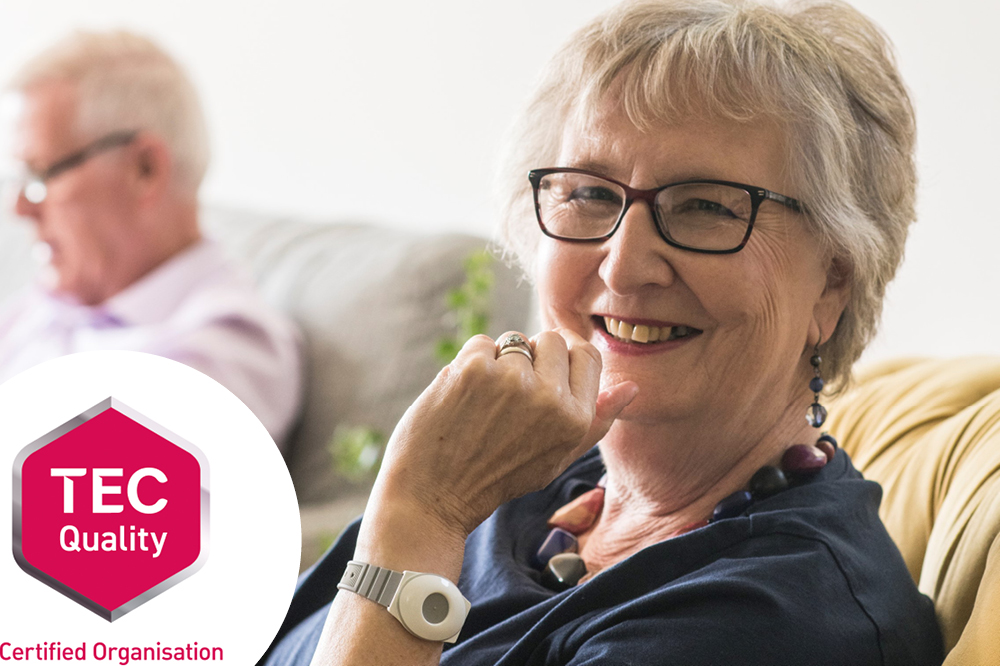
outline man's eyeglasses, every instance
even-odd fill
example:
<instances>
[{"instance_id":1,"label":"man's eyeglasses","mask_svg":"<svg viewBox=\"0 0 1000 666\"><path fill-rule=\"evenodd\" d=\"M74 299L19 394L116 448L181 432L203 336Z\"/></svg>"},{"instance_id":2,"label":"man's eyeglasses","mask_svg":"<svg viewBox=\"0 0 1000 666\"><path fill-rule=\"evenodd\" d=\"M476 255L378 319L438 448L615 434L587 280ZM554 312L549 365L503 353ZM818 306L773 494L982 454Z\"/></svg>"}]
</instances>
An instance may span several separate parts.
<instances>
[{"instance_id":1,"label":"man's eyeglasses","mask_svg":"<svg viewBox=\"0 0 1000 666\"><path fill-rule=\"evenodd\" d=\"M640 190L589 171L569 168L532 169L528 176L533 188L536 213L541 230L549 237L572 242L604 241L616 232L630 205L637 200L645 201L649 206L660 236L671 246L696 252L720 254L737 252L745 246L750 236L759 207L764 200L772 200L796 212L803 212L804 206L797 200L759 187L719 180L695 180L673 183L649 190Z\"/></svg>"},{"instance_id":2,"label":"man's eyeglasses","mask_svg":"<svg viewBox=\"0 0 1000 666\"><path fill-rule=\"evenodd\" d=\"M18 176L9 180L5 185L18 194L23 192L26 199L33 204L41 204L47 196L47 183L52 179L83 164L92 157L113 148L131 143L137 135L138 131L119 131L104 136L88 144L79 150L59 160L38 174L25 170Z\"/></svg>"}]
</instances>

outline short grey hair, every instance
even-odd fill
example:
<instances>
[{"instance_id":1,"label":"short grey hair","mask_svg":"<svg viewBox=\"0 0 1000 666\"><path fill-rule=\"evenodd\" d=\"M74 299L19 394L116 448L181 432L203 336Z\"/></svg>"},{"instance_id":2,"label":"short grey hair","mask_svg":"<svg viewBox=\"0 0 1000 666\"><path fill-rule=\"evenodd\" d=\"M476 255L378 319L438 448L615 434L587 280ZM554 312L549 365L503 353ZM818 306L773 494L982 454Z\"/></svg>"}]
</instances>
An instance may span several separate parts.
<instances>
[{"instance_id":1,"label":"short grey hair","mask_svg":"<svg viewBox=\"0 0 1000 666\"><path fill-rule=\"evenodd\" d=\"M898 72L889 41L867 17L843 2L797 2L783 6L740 0L644 0L620 4L577 32L549 64L528 106L511 131L498 177L502 211L499 231L501 242L530 276L541 234L536 231L528 170L556 165L565 126L595 115L602 102L613 94L635 126L644 129L682 119L696 113L743 123L759 118L775 119L787 134L790 169L808 211L808 224L832 260L835 272L850 285L850 299L830 340L823 346L824 372L829 384L846 384L852 366L876 332L886 288L901 262L909 225L915 218L915 119L909 96Z\"/></svg>"},{"instance_id":2,"label":"short grey hair","mask_svg":"<svg viewBox=\"0 0 1000 666\"><path fill-rule=\"evenodd\" d=\"M12 90L25 92L36 86L52 82L70 82L78 92L77 130L86 136L93 138L116 131L145 130L160 136L170 148L179 182L197 191L208 167L209 153L206 123L196 90L183 69L164 51L148 38L125 31L101 32L78 31L67 36L31 59L15 74L8 87Z\"/></svg>"}]
</instances>

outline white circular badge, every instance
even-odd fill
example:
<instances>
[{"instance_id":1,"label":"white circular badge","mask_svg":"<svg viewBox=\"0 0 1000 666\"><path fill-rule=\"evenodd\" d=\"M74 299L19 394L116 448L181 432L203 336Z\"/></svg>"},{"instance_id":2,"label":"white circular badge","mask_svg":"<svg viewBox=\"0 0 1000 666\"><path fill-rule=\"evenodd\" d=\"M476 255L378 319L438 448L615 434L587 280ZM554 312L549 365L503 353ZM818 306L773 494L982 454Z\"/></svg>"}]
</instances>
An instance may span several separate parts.
<instances>
[{"instance_id":1,"label":"white circular badge","mask_svg":"<svg viewBox=\"0 0 1000 666\"><path fill-rule=\"evenodd\" d=\"M93 664L134 664L164 661L213 661L241 665L254 664L267 648L286 614L299 568L301 529L293 486L282 457L262 424L238 398L212 379L177 362L138 352L103 351L76 354L45 362L0 385L0 497L11 504L0 512L0 550L14 556L0 557L0 661L26 663L79 662Z\"/></svg>"}]
</instances>

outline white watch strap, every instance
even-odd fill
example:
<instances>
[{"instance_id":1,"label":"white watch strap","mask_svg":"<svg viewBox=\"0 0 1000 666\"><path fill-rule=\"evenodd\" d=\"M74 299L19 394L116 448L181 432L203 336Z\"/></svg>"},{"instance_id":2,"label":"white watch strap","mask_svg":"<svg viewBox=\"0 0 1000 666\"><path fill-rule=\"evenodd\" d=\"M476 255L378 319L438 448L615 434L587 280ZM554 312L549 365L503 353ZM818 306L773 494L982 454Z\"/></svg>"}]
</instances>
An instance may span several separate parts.
<instances>
[{"instance_id":1,"label":"white watch strap","mask_svg":"<svg viewBox=\"0 0 1000 666\"><path fill-rule=\"evenodd\" d=\"M358 561L350 561L337 588L359 594L388 608L398 588L403 577L403 573Z\"/></svg>"}]
</instances>

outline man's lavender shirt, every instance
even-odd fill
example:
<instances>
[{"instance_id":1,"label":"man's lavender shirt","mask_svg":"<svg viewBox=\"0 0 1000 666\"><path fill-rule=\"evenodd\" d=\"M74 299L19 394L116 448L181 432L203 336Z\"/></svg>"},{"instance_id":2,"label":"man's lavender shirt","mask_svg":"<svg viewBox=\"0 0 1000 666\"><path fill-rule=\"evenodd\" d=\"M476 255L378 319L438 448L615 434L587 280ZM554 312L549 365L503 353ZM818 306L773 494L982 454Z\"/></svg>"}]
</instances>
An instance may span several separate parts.
<instances>
[{"instance_id":1,"label":"man's lavender shirt","mask_svg":"<svg viewBox=\"0 0 1000 666\"><path fill-rule=\"evenodd\" d=\"M85 306L35 285L20 294L0 312L0 382L43 361L75 352L99 350L122 350L146 352L179 361L206 374L230 390L249 407L280 446L294 423L302 397L301 336L292 322L261 300L248 276L234 266L215 242L204 240L179 253L99 306Z\"/></svg>"}]
</instances>

